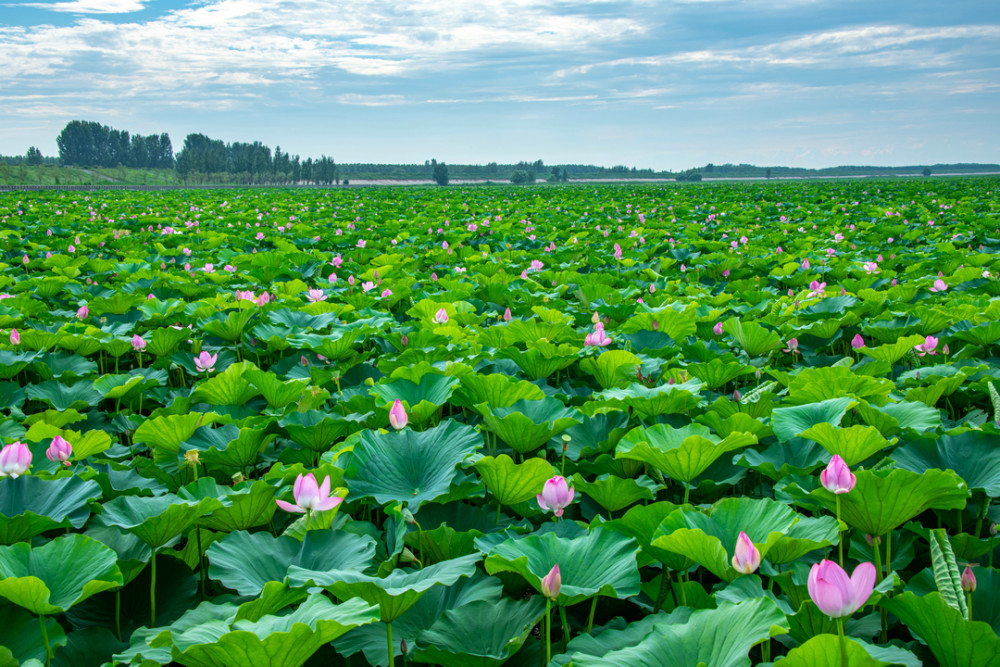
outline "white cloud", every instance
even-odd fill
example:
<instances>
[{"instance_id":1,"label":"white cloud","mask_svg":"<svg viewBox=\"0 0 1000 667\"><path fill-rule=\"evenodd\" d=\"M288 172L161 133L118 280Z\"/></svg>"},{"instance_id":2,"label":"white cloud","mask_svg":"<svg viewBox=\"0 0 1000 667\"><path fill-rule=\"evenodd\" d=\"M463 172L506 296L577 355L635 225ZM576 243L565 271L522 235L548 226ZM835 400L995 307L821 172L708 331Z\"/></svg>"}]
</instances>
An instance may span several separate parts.
<instances>
[{"instance_id":1,"label":"white cloud","mask_svg":"<svg viewBox=\"0 0 1000 667\"><path fill-rule=\"evenodd\" d=\"M73 0L73 1L49 3L24 3L18 6L38 8L58 12L89 14L133 13L145 9L145 3L149 0Z\"/></svg>"}]
</instances>

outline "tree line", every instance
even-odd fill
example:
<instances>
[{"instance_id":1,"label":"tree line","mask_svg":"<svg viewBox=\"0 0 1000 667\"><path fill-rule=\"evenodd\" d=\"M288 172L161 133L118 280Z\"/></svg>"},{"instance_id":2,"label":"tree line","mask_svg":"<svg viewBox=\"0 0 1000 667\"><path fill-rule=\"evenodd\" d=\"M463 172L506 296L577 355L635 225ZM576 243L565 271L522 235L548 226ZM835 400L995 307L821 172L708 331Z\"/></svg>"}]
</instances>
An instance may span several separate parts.
<instances>
[{"instance_id":1,"label":"tree line","mask_svg":"<svg viewBox=\"0 0 1000 667\"><path fill-rule=\"evenodd\" d=\"M84 167L108 167L155 168L168 169L174 166L173 150L168 134L150 135L132 135L127 131L115 129L97 122L75 120L69 122L56 138L61 164ZM41 155L34 156L32 152L39 149L31 147L28 155L29 163Z\"/></svg>"},{"instance_id":2,"label":"tree line","mask_svg":"<svg viewBox=\"0 0 1000 667\"><path fill-rule=\"evenodd\" d=\"M323 156L316 160L309 158L303 161L299 156L283 152L279 146L272 152L270 148L258 141L252 143L238 142L227 143L201 134L189 134L176 157L176 171L187 181L202 175L228 175L231 181L243 184L284 183L301 183L332 184L340 182L336 163L331 157Z\"/></svg>"}]
</instances>

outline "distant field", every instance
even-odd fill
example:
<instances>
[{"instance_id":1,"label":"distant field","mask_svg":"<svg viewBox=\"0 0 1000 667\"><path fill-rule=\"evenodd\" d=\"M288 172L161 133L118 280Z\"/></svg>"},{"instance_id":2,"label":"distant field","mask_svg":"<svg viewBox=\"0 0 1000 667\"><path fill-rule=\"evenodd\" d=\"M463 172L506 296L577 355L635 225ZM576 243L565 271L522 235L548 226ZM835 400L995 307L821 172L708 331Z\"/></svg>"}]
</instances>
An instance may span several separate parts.
<instances>
[{"instance_id":1,"label":"distant field","mask_svg":"<svg viewBox=\"0 0 1000 667\"><path fill-rule=\"evenodd\" d=\"M144 185L180 185L184 183L173 170L162 169L92 168L65 167L54 165L43 165L33 166L0 164L0 185L108 185L113 184Z\"/></svg>"}]
</instances>

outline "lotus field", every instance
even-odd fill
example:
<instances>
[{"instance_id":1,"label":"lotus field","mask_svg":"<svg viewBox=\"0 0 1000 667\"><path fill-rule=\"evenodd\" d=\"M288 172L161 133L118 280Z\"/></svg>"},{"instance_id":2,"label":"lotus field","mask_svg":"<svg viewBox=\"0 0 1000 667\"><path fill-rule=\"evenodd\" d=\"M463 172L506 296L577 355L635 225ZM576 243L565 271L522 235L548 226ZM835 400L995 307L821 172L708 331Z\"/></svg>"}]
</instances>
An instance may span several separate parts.
<instances>
[{"instance_id":1,"label":"lotus field","mask_svg":"<svg viewBox=\"0 0 1000 667\"><path fill-rule=\"evenodd\" d=\"M435 665L828 666L1000 666L1000 571L994 568L1000 489L1000 181L993 179L550 187L2 193L0 209L0 665Z\"/></svg>"}]
</instances>

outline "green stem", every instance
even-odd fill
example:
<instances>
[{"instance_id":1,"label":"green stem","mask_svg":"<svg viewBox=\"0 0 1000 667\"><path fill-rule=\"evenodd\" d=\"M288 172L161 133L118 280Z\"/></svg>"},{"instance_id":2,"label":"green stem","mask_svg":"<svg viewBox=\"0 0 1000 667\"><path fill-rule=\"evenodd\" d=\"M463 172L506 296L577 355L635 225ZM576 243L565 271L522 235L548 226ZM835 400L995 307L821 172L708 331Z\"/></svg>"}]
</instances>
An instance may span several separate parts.
<instances>
[{"instance_id":1,"label":"green stem","mask_svg":"<svg viewBox=\"0 0 1000 667\"><path fill-rule=\"evenodd\" d=\"M560 605L558 607L562 625L562 630L563 634L562 639L562 651L566 652L569 639L569 626L566 614L565 605Z\"/></svg>"},{"instance_id":2,"label":"green stem","mask_svg":"<svg viewBox=\"0 0 1000 667\"><path fill-rule=\"evenodd\" d=\"M879 538L874 536L872 543L877 577L876 578L876 583L880 583L883 580L881 559L879 544Z\"/></svg>"},{"instance_id":3,"label":"green stem","mask_svg":"<svg viewBox=\"0 0 1000 667\"><path fill-rule=\"evenodd\" d=\"M545 619L546 635L546 664L551 663L551 600L547 596L546 601L546 615Z\"/></svg>"},{"instance_id":4,"label":"green stem","mask_svg":"<svg viewBox=\"0 0 1000 667\"><path fill-rule=\"evenodd\" d=\"M199 570L200 570L199 575L202 601L204 601L206 596L206 583L204 561L204 552L202 548L202 541L200 533L200 527L196 526L195 528L198 552Z\"/></svg>"},{"instance_id":5,"label":"green stem","mask_svg":"<svg viewBox=\"0 0 1000 667\"><path fill-rule=\"evenodd\" d=\"M690 490L689 483L685 482L681 482L684 484L684 490L683 505L687 505L689 501L689 492Z\"/></svg>"},{"instance_id":6,"label":"green stem","mask_svg":"<svg viewBox=\"0 0 1000 667\"><path fill-rule=\"evenodd\" d=\"M841 503L840 494L836 494L836 517L838 525L838 537L839 559L839 564L842 569L843 567L844 560L843 555L843 534L841 531L840 523L841 509Z\"/></svg>"},{"instance_id":7,"label":"green stem","mask_svg":"<svg viewBox=\"0 0 1000 667\"><path fill-rule=\"evenodd\" d=\"M886 535L886 576L892 573L892 558L891 554L892 536L892 531L890 530Z\"/></svg>"},{"instance_id":8,"label":"green stem","mask_svg":"<svg viewBox=\"0 0 1000 667\"><path fill-rule=\"evenodd\" d=\"M310 529L311 517L311 510L307 510L306 513L306 532L308 533Z\"/></svg>"},{"instance_id":9,"label":"green stem","mask_svg":"<svg viewBox=\"0 0 1000 667\"><path fill-rule=\"evenodd\" d=\"M592 634L592 630L596 609L598 597L596 594L592 600L590 612L588 617L587 632L588 634ZM970 610L971 608L971 602L970 604Z\"/></svg>"},{"instance_id":10,"label":"green stem","mask_svg":"<svg viewBox=\"0 0 1000 667\"><path fill-rule=\"evenodd\" d=\"M501 512L501 506L498 500L498 504L496 514L495 522L498 526L499 525Z\"/></svg>"},{"instance_id":11,"label":"green stem","mask_svg":"<svg viewBox=\"0 0 1000 667\"><path fill-rule=\"evenodd\" d=\"M121 596L120 597L121 589L116 589L115 608L115 624L116 636L120 642L122 638L120 624Z\"/></svg>"},{"instance_id":12,"label":"green stem","mask_svg":"<svg viewBox=\"0 0 1000 667\"><path fill-rule=\"evenodd\" d=\"M841 667L848 667L848 659L846 638L844 626L844 618L838 618L837 621L839 637L840 637L841 657Z\"/></svg>"},{"instance_id":13,"label":"green stem","mask_svg":"<svg viewBox=\"0 0 1000 667\"><path fill-rule=\"evenodd\" d=\"M50 664L53 653L49 641L44 615L39 615L41 632L46 653L46 659L45 663L47 667Z\"/></svg>"},{"instance_id":14,"label":"green stem","mask_svg":"<svg viewBox=\"0 0 1000 667\"><path fill-rule=\"evenodd\" d=\"M968 614L967 621L973 621L973 615L972 617L973 612L972 593L967 591L966 593Z\"/></svg>"},{"instance_id":15,"label":"green stem","mask_svg":"<svg viewBox=\"0 0 1000 667\"><path fill-rule=\"evenodd\" d=\"M388 658L387 657L389 667L394 667L395 663L394 648L392 636L392 626L391 622L387 622L386 627Z\"/></svg>"},{"instance_id":16,"label":"green stem","mask_svg":"<svg viewBox=\"0 0 1000 667\"><path fill-rule=\"evenodd\" d=\"M665 600L666 594L670 585L670 576L665 565L661 575L661 579L658 592L653 611L654 614L658 613L662 607L662 605Z\"/></svg>"},{"instance_id":17,"label":"green stem","mask_svg":"<svg viewBox=\"0 0 1000 667\"><path fill-rule=\"evenodd\" d=\"M155 627L156 619L155 599L156 577L156 550L153 548L151 559L151 571L150 594L151 615L150 628Z\"/></svg>"}]
</instances>

